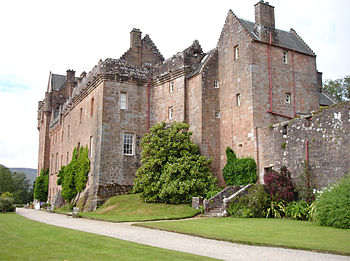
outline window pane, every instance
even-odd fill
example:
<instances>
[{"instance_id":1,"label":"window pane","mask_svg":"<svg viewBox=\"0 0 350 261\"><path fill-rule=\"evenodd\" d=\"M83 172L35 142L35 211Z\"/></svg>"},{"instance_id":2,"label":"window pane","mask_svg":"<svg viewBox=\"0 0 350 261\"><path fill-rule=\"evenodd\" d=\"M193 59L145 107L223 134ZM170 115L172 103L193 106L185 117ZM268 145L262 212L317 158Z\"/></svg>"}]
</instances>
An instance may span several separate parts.
<instances>
[{"instance_id":1,"label":"window pane","mask_svg":"<svg viewBox=\"0 0 350 261\"><path fill-rule=\"evenodd\" d=\"M126 109L127 107L127 94L125 93L121 93L120 100L120 108L122 109Z\"/></svg>"},{"instance_id":2,"label":"window pane","mask_svg":"<svg viewBox=\"0 0 350 261\"><path fill-rule=\"evenodd\" d=\"M127 155L133 155L133 134L125 133L124 134L124 154Z\"/></svg>"}]
</instances>

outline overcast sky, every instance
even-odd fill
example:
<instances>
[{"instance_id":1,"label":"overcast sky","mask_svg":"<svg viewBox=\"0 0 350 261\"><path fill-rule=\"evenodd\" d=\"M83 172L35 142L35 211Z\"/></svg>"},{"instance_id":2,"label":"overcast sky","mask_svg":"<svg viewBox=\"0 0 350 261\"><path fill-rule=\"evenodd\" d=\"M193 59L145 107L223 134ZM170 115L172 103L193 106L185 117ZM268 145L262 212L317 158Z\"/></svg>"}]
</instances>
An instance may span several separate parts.
<instances>
[{"instance_id":1,"label":"overcast sky","mask_svg":"<svg viewBox=\"0 0 350 261\"><path fill-rule=\"evenodd\" d=\"M216 1L196 0L158 1L154 0L112 1L101 0L97 1L77 0L28 1L8 0L0 3L0 27L1 31L0 52L0 164L10 167L23 167L36 168L38 151L37 110L38 101L43 99L50 71L64 75L67 69L74 69L78 77L82 71L89 72L99 59L118 58L129 48L129 34L132 28L138 28L144 33L149 35L166 59L186 48L197 38L205 52L215 48L228 11L231 9L238 17L254 21L254 5L259 0L220 0ZM336 79L350 74L349 30L350 26L350 0L295 0L291 1L281 0L271 0L270 4L275 7L276 28L284 30L295 29L298 33L317 55L317 69L323 73L323 79Z\"/></svg>"}]
</instances>

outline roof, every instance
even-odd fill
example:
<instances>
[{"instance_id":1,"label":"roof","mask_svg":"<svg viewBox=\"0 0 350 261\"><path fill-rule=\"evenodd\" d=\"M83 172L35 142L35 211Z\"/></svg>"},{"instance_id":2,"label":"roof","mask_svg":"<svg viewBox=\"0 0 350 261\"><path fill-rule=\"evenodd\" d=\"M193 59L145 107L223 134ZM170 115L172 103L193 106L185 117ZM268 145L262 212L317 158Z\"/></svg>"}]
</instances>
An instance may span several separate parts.
<instances>
[{"instance_id":1,"label":"roof","mask_svg":"<svg viewBox=\"0 0 350 261\"><path fill-rule=\"evenodd\" d=\"M289 32L277 29L276 29L278 40L279 41L277 45L283 47L303 53L310 55L315 56L314 52L310 49L304 41L298 36L296 32L292 29ZM252 31L254 31L255 23L243 19L239 19L244 28L248 31L253 39L256 40L260 41L260 40L257 35Z\"/></svg>"},{"instance_id":2,"label":"roof","mask_svg":"<svg viewBox=\"0 0 350 261\"><path fill-rule=\"evenodd\" d=\"M209 51L203 58L196 68L186 77L189 78L190 78L196 75L201 72L204 67L205 66L207 62L210 58L215 52L216 49L212 49L214 50Z\"/></svg>"},{"instance_id":3,"label":"roof","mask_svg":"<svg viewBox=\"0 0 350 261\"><path fill-rule=\"evenodd\" d=\"M51 81L50 86L51 84L51 90L57 91L61 89L64 85L66 81L66 76L56 74L52 74Z\"/></svg>"},{"instance_id":4,"label":"roof","mask_svg":"<svg viewBox=\"0 0 350 261\"><path fill-rule=\"evenodd\" d=\"M334 102L329 96L324 93L320 92L319 95L319 102L320 106L329 106L333 104L334 104Z\"/></svg>"}]
</instances>

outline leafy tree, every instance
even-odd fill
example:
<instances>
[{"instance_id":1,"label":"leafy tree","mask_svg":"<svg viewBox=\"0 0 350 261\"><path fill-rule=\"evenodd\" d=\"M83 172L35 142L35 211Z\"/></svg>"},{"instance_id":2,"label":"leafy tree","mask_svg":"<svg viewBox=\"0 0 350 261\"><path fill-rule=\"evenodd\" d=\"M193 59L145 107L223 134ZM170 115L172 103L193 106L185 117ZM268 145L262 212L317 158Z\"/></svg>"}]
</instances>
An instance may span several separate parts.
<instances>
[{"instance_id":1,"label":"leafy tree","mask_svg":"<svg viewBox=\"0 0 350 261\"><path fill-rule=\"evenodd\" d=\"M150 133L144 136L140 145L143 150L142 155L141 167L137 170L134 182L134 192L141 192L141 197L147 202L183 203L189 202L193 196L205 196L208 192L217 188L215 179L210 171L210 163L212 162L205 157L200 155L198 146L193 143L190 138L192 134L189 130L189 124L177 122L169 125L163 122L153 126L150 130Z\"/></svg>"},{"instance_id":2,"label":"leafy tree","mask_svg":"<svg viewBox=\"0 0 350 261\"><path fill-rule=\"evenodd\" d=\"M12 198L14 199L15 203L27 203L31 201L32 199L32 192L28 189L30 189L29 181L24 173L20 172L12 172L7 168L3 166L0 165L0 195L4 193L4 192L8 192L12 194Z\"/></svg>"},{"instance_id":3,"label":"leafy tree","mask_svg":"<svg viewBox=\"0 0 350 261\"><path fill-rule=\"evenodd\" d=\"M340 102L345 101L350 99L350 75L334 80L326 80L324 84L323 83L323 88L327 93L331 95L333 99L337 102Z\"/></svg>"},{"instance_id":4,"label":"leafy tree","mask_svg":"<svg viewBox=\"0 0 350 261\"><path fill-rule=\"evenodd\" d=\"M48 193L49 175L49 169L43 170L45 169L41 169L40 175L36 178L34 190L34 198L42 202L46 202L47 201Z\"/></svg>"},{"instance_id":5,"label":"leafy tree","mask_svg":"<svg viewBox=\"0 0 350 261\"><path fill-rule=\"evenodd\" d=\"M257 179L257 170L256 163L254 159L250 157L237 158L233 150L229 146L226 149L227 162L223 170L223 176L225 181L227 185L234 186L245 185L255 183Z\"/></svg>"},{"instance_id":6,"label":"leafy tree","mask_svg":"<svg viewBox=\"0 0 350 261\"><path fill-rule=\"evenodd\" d=\"M88 147L80 148L79 155L76 147L74 147L72 155L72 159L67 166L62 166L58 174L57 184L62 186L61 196L67 201L71 201L77 194L85 189L88 176L88 173L90 169L90 161L88 157Z\"/></svg>"}]
</instances>

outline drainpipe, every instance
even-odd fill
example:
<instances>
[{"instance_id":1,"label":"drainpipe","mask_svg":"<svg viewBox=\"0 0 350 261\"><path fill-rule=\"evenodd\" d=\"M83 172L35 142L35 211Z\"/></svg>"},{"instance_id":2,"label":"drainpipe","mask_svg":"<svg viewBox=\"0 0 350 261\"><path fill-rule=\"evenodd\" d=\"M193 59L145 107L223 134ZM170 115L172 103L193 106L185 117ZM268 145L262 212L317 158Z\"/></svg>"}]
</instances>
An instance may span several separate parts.
<instances>
[{"instance_id":1,"label":"drainpipe","mask_svg":"<svg viewBox=\"0 0 350 261\"><path fill-rule=\"evenodd\" d=\"M296 117L296 104L295 99L296 101L295 94L296 96L295 87L295 77L294 62L294 51L293 49L292 56L292 66L293 82L293 91L294 107L294 117Z\"/></svg>"},{"instance_id":2,"label":"drainpipe","mask_svg":"<svg viewBox=\"0 0 350 261\"><path fill-rule=\"evenodd\" d=\"M269 40L268 57L268 61L269 65L268 63L269 77L269 84L270 100L270 110L272 113L272 90L271 73L271 32L270 32L269 36Z\"/></svg>"},{"instance_id":3,"label":"drainpipe","mask_svg":"<svg viewBox=\"0 0 350 261\"><path fill-rule=\"evenodd\" d=\"M306 156L306 168L310 167L309 166L309 152L308 143L308 139L305 140ZM306 174L307 172L306 180L307 178L307 188L309 188L309 175L307 170Z\"/></svg>"},{"instance_id":4,"label":"drainpipe","mask_svg":"<svg viewBox=\"0 0 350 261\"><path fill-rule=\"evenodd\" d=\"M147 97L147 133L149 133L150 117L149 118L150 110L150 88L151 78L149 78L148 88Z\"/></svg>"}]
</instances>

